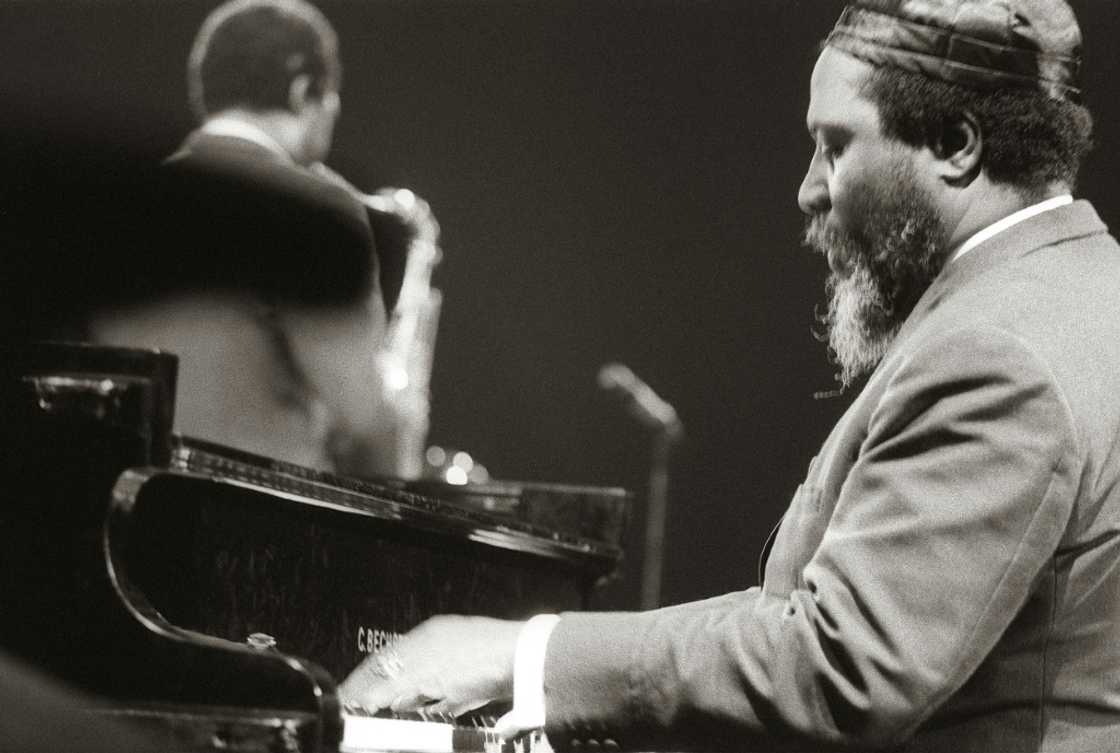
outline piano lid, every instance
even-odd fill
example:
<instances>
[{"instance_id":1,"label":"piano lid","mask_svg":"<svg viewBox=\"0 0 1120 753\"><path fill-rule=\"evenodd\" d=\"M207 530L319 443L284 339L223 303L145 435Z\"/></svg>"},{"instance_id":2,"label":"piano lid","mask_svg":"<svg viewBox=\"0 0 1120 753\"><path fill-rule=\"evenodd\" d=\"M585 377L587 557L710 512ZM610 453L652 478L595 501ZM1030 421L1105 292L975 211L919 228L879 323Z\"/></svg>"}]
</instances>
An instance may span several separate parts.
<instances>
[{"instance_id":1,"label":"piano lid","mask_svg":"<svg viewBox=\"0 0 1120 753\"><path fill-rule=\"evenodd\" d=\"M225 483L266 489L270 492L313 505L396 522L422 530L461 537L498 547L593 565L592 569L612 569L622 557L622 541L632 494L620 488L513 482L496 482L473 488L428 482L409 482L388 478L373 480L340 476L184 436L174 436L170 468L199 474Z\"/></svg>"}]
</instances>

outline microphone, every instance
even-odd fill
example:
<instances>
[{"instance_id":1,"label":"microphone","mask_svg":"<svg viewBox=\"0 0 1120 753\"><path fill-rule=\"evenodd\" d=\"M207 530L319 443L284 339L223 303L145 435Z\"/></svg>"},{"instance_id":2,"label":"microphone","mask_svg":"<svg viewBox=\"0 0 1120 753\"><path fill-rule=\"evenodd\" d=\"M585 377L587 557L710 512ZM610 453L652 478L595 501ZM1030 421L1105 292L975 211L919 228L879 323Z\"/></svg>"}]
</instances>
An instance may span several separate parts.
<instances>
[{"instance_id":1,"label":"microphone","mask_svg":"<svg viewBox=\"0 0 1120 753\"><path fill-rule=\"evenodd\" d=\"M618 363L610 363L601 367L598 376L598 384L604 390L622 396L629 412L642 424L654 430L645 516L640 599L642 609L652 609L660 606L664 543L668 501L669 461L673 445L683 436L683 425L673 407L662 399L627 367Z\"/></svg>"},{"instance_id":2,"label":"microphone","mask_svg":"<svg viewBox=\"0 0 1120 753\"><path fill-rule=\"evenodd\" d=\"M638 421L652 429L665 432L669 437L678 438L683 432L683 425L674 408L660 397L625 365L618 363L610 363L602 366L598 374L598 384L603 390L620 395L625 399L627 409Z\"/></svg>"}]
</instances>

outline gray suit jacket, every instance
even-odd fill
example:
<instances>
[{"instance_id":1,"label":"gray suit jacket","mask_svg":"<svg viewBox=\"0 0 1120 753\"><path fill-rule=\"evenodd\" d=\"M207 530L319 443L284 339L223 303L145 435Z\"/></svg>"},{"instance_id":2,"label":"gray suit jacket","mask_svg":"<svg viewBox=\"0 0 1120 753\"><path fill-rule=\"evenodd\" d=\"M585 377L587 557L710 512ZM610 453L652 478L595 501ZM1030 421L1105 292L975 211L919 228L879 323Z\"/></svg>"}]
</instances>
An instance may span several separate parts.
<instances>
[{"instance_id":1,"label":"gray suit jacket","mask_svg":"<svg viewBox=\"0 0 1120 753\"><path fill-rule=\"evenodd\" d=\"M948 265L919 302L884 360L814 458L774 540L761 588L641 614L566 614L549 641L545 678L549 738L557 749L818 749L834 745L956 751L1113 751L1120 737L1120 249L1088 203L1077 202L1021 222Z\"/></svg>"}]
</instances>

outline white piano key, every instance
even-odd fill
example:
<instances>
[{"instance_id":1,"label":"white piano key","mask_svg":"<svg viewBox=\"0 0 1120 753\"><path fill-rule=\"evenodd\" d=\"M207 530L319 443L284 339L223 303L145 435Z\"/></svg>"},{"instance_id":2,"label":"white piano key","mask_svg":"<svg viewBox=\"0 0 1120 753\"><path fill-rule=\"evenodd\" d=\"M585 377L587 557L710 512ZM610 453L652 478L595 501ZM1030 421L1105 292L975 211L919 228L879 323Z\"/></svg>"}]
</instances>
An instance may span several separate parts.
<instances>
[{"instance_id":1,"label":"white piano key","mask_svg":"<svg viewBox=\"0 0 1120 753\"><path fill-rule=\"evenodd\" d=\"M413 753L454 753L453 740L453 725L433 722L344 715L344 733L340 748L340 753L368 753L372 751L409 751Z\"/></svg>"},{"instance_id":2,"label":"white piano key","mask_svg":"<svg viewBox=\"0 0 1120 753\"><path fill-rule=\"evenodd\" d=\"M343 714L344 732L339 753L370 753L374 751L392 751L406 753L486 753L499 751L502 746L497 734L488 730L458 727L453 724L440 722L369 717Z\"/></svg>"}]
</instances>

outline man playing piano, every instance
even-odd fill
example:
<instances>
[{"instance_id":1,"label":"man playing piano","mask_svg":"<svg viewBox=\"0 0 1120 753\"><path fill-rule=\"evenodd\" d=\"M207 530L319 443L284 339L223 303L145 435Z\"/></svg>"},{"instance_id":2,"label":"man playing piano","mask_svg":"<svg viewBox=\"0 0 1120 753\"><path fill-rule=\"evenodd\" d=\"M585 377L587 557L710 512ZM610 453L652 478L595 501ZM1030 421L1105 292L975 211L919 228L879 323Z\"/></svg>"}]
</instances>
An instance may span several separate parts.
<instances>
[{"instance_id":1,"label":"man playing piano","mask_svg":"<svg viewBox=\"0 0 1120 753\"><path fill-rule=\"evenodd\" d=\"M811 464L776 533L761 587L643 613L568 613L518 622L447 616L432 618L358 667L340 689L353 708L457 712L489 699L513 699L513 711L498 724L506 735L542 726L555 750L814 749L840 747L970 751L1114 751L1120 730L1120 325L1115 303L1120 284L1120 250L1088 202L1071 199L1075 175L1089 144L1090 115L1078 102L1080 30L1065 0L863 0L846 9L823 47L810 80L807 125L814 149L797 201L809 218L805 239L831 266L827 325L844 384L870 376Z\"/></svg>"},{"instance_id":2,"label":"man playing piano","mask_svg":"<svg viewBox=\"0 0 1120 753\"><path fill-rule=\"evenodd\" d=\"M176 429L184 434L311 467L357 473L372 471L361 452L378 443L390 415L375 365L385 335L388 312L369 218L355 191L323 167L338 114L341 70L336 34L324 15L303 0L232 0L212 11L199 30L187 63L190 100L201 124L164 165L157 208L159 245L152 251L150 238L129 267L138 287L97 311L90 323L91 340L104 344L162 348L180 356Z\"/></svg>"}]
</instances>

